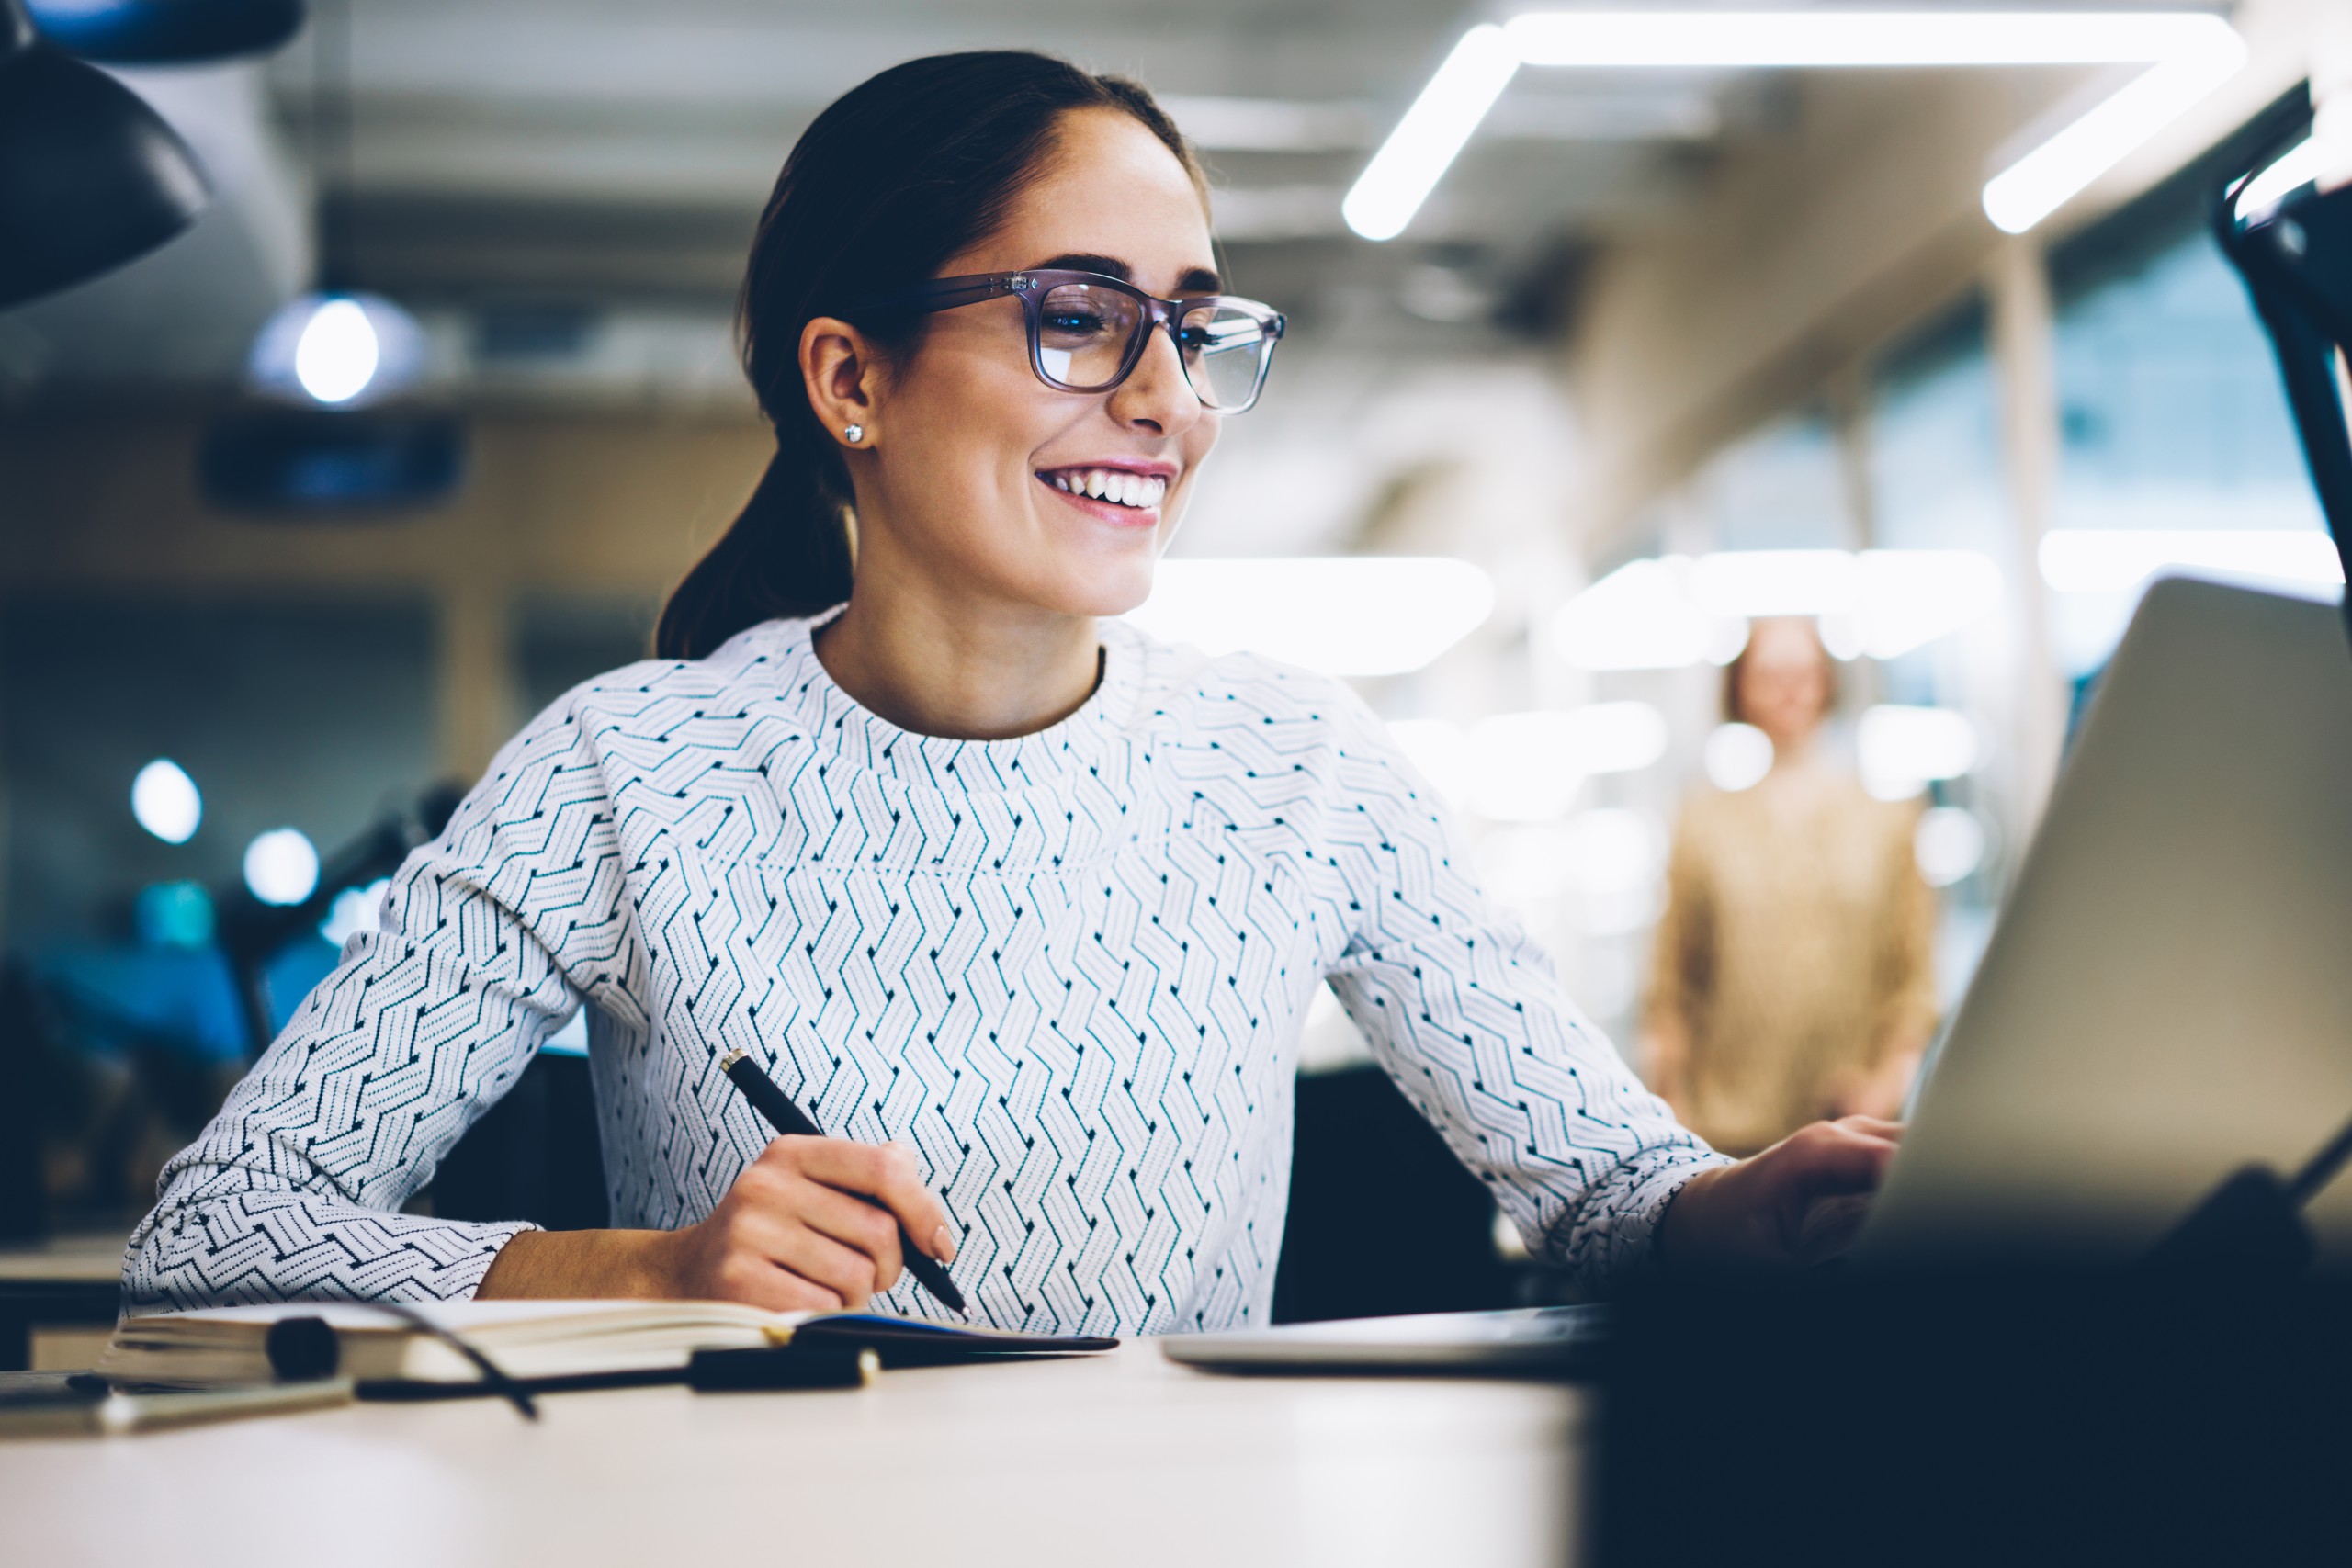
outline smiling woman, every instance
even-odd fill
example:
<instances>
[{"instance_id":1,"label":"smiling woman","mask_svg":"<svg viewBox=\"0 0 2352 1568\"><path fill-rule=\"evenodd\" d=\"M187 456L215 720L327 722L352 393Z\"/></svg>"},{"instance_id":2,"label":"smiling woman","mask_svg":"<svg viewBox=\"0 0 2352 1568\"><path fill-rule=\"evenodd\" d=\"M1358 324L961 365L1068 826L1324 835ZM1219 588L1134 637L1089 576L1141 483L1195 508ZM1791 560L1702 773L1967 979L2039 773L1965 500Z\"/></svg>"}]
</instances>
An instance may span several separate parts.
<instances>
[{"instance_id":1,"label":"smiling woman","mask_svg":"<svg viewBox=\"0 0 2352 1568\"><path fill-rule=\"evenodd\" d=\"M899 1238L944 1263L989 1323L1083 1332L1157 1332L1263 1321L1284 1221L1295 1052L1310 1002L1328 980L1399 1085L1541 1252L1598 1280L1656 1252L1785 1260L1832 1247L1893 1147L1883 1123L1821 1126L1734 1167L1679 1127L1560 995L1545 955L1487 902L1453 820L1344 685L1256 655L1164 646L1120 617L1141 604L1223 420L1255 402L1283 327L1277 311L1221 292L1198 167L1143 89L1032 53L919 60L880 74L825 111L792 152L762 222L741 301L747 367L778 444L757 493L669 604L655 660L590 681L561 698L503 751L447 828L391 880L379 929L363 930L197 1145L177 1157L125 1264L134 1308L300 1296L667 1295L921 1312ZM554 1234L401 1213L452 1145L584 1001L615 1229ZM772 1137L721 1070L738 1053L760 1064L830 1136Z\"/></svg>"}]
</instances>

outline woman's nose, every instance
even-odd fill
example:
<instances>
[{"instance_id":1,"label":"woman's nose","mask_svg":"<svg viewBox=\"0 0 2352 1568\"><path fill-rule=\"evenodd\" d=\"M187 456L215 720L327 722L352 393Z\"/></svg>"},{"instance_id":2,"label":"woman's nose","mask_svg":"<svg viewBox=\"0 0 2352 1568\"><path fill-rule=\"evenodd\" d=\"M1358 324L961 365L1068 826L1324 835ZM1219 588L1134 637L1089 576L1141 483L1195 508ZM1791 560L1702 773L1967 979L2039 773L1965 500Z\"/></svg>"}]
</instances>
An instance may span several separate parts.
<instances>
[{"instance_id":1,"label":"woman's nose","mask_svg":"<svg viewBox=\"0 0 2352 1568\"><path fill-rule=\"evenodd\" d=\"M1112 393L1109 410L1120 423L1148 427L1162 434L1176 434L1193 425L1204 412L1186 376L1170 330L1156 326L1151 332L1134 371Z\"/></svg>"}]
</instances>

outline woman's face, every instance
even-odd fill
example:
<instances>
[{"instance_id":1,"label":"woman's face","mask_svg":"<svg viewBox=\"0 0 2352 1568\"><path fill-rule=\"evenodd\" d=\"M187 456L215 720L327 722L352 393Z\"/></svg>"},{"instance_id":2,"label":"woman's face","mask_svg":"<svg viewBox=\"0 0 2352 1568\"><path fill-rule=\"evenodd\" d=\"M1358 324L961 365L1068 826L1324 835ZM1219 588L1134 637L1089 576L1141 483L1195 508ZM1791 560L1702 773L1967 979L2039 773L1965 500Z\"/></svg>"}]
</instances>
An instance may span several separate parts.
<instances>
[{"instance_id":1,"label":"woman's face","mask_svg":"<svg viewBox=\"0 0 2352 1568\"><path fill-rule=\"evenodd\" d=\"M1782 755L1793 753L1812 738L1826 716L1831 688L1827 657L1809 620L1767 619L1755 623L1738 676L1741 716L1766 733Z\"/></svg>"},{"instance_id":2,"label":"woman's face","mask_svg":"<svg viewBox=\"0 0 2352 1568\"><path fill-rule=\"evenodd\" d=\"M1078 394L1047 388L1031 370L1021 301L1009 297L930 315L918 347L884 371L873 404L873 451L851 462L859 507L860 580L872 569L922 571L958 595L1069 615L1116 615L1140 604L1220 423L1192 392L1167 332L1157 330L1133 374L1109 392ZM1015 200L1000 231L942 265L941 276L1066 267L1112 275L1165 299L1221 291L1203 204L1182 164L1151 132L1123 112L1088 109L1064 117L1048 166ZM1094 469L1139 477L1108 488L1136 492L1137 505L1082 494Z\"/></svg>"}]
</instances>

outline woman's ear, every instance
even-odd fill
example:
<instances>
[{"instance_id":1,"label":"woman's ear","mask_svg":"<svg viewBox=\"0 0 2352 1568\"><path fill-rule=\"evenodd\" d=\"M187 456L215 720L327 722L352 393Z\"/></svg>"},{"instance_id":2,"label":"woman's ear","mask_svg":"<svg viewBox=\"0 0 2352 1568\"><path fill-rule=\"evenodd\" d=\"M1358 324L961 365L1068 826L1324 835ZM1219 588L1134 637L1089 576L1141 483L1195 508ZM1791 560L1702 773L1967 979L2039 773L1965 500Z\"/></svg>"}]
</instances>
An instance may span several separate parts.
<instances>
[{"instance_id":1,"label":"woman's ear","mask_svg":"<svg viewBox=\"0 0 2352 1568\"><path fill-rule=\"evenodd\" d=\"M838 445L859 449L873 448L877 439L876 403L881 389L878 359L870 342L854 325L834 317L817 317L805 325L799 342L798 359L811 409Z\"/></svg>"}]
</instances>

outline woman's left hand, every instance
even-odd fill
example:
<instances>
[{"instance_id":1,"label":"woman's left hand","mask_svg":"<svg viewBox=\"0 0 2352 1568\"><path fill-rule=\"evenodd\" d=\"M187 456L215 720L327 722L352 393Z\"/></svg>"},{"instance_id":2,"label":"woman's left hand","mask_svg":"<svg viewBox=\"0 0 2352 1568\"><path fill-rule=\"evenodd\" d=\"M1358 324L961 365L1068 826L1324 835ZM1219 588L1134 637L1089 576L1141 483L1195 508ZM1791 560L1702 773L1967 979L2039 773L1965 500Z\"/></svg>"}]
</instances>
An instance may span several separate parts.
<instances>
[{"instance_id":1,"label":"woman's left hand","mask_svg":"<svg viewBox=\"0 0 2352 1568\"><path fill-rule=\"evenodd\" d=\"M1851 1246L1904 1131L1898 1122L1858 1115L1812 1123L1749 1159L1703 1172L1680 1190L1668 1210L1657 1243L1660 1258L1671 1266L1705 1269L1804 1266L1826 1260Z\"/></svg>"}]
</instances>

